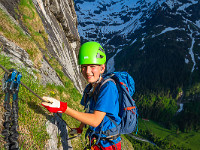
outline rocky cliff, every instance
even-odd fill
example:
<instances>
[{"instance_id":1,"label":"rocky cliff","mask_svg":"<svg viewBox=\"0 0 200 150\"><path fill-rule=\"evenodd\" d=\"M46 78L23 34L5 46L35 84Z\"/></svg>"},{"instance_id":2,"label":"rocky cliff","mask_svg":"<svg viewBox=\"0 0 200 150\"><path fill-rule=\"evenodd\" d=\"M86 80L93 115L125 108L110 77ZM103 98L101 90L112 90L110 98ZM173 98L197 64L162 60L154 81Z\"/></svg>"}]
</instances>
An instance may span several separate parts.
<instances>
[{"instance_id":1,"label":"rocky cliff","mask_svg":"<svg viewBox=\"0 0 200 150\"><path fill-rule=\"evenodd\" d=\"M11 57L11 61L12 61L20 66L26 66L32 72L33 69L41 74L41 83L46 84L47 82L54 83L57 85L63 85L56 72L56 68L51 63L51 61L58 62L60 68L73 82L75 87L81 92L82 88L81 78L79 70L77 63L77 55L80 44L80 40L77 28L77 17L74 9L74 5L72 0L64 1L66 0L38 0L28 1L24 2L23 0L0 0L0 8L1 16L6 16L1 18L0 41L1 53Z\"/></svg>"},{"instance_id":2,"label":"rocky cliff","mask_svg":"<svg viewBox=\"0 0 200 150\"><path fill-rule=\"evenodd\" d=\"M81 93L83 91L81 78L77 61L78 50L80 46L80 39L77 28L77 17L74 8L73 0L0 0L0 53L11 58L9 60L20 68L27 68L25 69L43 84L52 83L56 85L62 85L67 86L61 79L61 74L67 76L73 83L77 90ZM32 149L41 149L40 147L42 142L45 143L45 149L72 149L70 140L67 140L67 131L66 124L57 117L47 118L46 129L49 136L49 141L39 140L41 143L37 144L34 143ZM30 104L26 98L25 105L28 105L28 114L34 115L33 113L37 114L35 117L31 116L31 121L33 118L40 118L40 123L43 117L44 122L46 122L46 113L40 108L40 104L36 104L32 98ZM20 147L27 147L29 144L23 142L24 140L29 141L35 140L31 134L36 131L29 129L22 123L19 127L20 135L19 139L20 143ZM3 125L3 100L1 100L3 94L1 94L0 103L0 132L2 131ZM32 137L27 140L27 138L23 133L23 131L32 130L26 135ZM6 66L6 62L1 60L3 66ZM26 114L23 120L29 116ZM20 112L20 115L25 114L24 112ZM38 131L40 135L43 131ZM20 111L22 108L24 106L20 106ZM39 116L41 112L44 115ZM2 137L0 141L3 142ZM25 124L29 124L27 121ZM35 126L32 123L31 126ZM31 108L35 107L35 109Z\"/></svg>"}]
</instances>

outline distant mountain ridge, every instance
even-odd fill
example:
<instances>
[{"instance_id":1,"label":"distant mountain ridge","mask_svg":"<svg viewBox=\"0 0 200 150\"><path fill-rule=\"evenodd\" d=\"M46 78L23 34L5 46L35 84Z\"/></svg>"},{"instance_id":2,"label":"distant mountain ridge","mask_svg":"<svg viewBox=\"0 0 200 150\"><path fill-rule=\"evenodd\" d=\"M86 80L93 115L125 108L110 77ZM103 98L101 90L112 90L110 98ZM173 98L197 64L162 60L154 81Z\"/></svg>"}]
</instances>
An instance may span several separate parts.
<instances>
[{"instance_id":1,"label":"distant mountain ridge","mask_svg":"<svg viewBox=\"0 0 200 150\"><path fill-rule=\"evenodd\" d=\"M122 70L126 70L132 75L133 75L140 90L165 89L170 89L174 90L178 88L187 87L195 83L200 83L200 16L200 2L197 0L138 0L134 1L128 0L111 0L107 1L93 0L75 0L75 7L79 23L78 28L82 42L93 40L101 43L107 51L108 59L109 57L107 71Z\"/></svg>"}]
</instances>

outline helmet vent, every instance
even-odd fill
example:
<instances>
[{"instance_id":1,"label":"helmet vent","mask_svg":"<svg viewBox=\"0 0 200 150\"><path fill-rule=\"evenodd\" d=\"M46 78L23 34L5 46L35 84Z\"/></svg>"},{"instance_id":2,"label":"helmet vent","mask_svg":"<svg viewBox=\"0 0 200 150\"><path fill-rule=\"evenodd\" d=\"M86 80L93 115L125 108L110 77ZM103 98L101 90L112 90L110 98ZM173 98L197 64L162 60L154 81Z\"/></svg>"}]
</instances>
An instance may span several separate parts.
<instances>
[{"instance_id":1,"label":"helmet vent","mask_svg":"<svg viewBox=\"0 0 200 150\"><path fill-rule=\"evenodd\" d=\"M103 52L104 53L105 53L104 48L103 50L100 46L99 49L99 50Z\"/></svg>"},{"instance_id":2,"label":"helmet vent","mask_svg":"<svg viewBox=\"0 0 200 150\"><path fill-rule=\"evenodd\" d=\"M105 57L99 54L101 53L97 53L96 58L102 58Z\"/></svg>"}]
</instances>

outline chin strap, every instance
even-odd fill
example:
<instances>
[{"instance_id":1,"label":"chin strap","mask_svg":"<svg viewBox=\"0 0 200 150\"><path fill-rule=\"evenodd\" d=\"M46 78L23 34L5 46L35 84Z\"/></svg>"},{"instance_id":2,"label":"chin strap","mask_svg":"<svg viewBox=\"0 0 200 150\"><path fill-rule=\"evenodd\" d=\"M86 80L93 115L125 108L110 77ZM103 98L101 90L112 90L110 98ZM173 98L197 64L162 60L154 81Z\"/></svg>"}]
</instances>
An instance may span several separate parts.
<instances>
[{"instance_id":1,"label":"chin strap","mask_svg":"<svg viewBox=\"0 0 200 150\"><path fill-rule=\"evenodd\" d=\"M102 78L102 74L101 73L97 81L93 83L91 83L92 85L93 88L96 84L100 83L100 82Z\"/></svg>"},{"instance_id":2,"label":"chin strap","mask_svg":"<svg viewBox=\"0 0 200 150\"><path fill-rule=\"evenodd\" d=\"M93 83L92 82L90 88L87 93L89 96L92 96L95 88L97 84L101 82L102 76L102 75L101 73L97 81Z\"/></svg>"}]
</instances>

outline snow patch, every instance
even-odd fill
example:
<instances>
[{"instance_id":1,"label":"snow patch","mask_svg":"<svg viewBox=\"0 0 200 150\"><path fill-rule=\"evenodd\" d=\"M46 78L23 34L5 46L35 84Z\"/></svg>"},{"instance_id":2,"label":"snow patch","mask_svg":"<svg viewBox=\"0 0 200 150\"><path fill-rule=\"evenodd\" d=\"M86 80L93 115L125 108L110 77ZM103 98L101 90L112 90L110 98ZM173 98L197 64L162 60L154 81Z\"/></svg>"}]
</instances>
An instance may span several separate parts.
<instances>
[{"instance_id":1,"label":"snow patch","mask_svg":"<svg viewBox=\"0 0 200 150\"><path fill-rule=\"evenodd\" d=\"M168 27L166 28L159 34L158 35L164 34L164 33L175 30L179 30L179 28L175 27L177 28Z\"/></svg>"},{"instance_id":2,"label":"snow patch","mask_svg":"<svg viewBox=\"0 0 200 150\"><path fill-rule=\"evenodd\" d=\"M200 29L200 20L197 20L196 23L196 27L197 25Z\"/></svg>"},{"instance_id":3,"label":"snow patch","mask_svg":"<svg viewBox=\"0 0 200 150\"><path fill-rule=\"evenodd\" d=\"M180 42L184 42L185 41L181 38L177 38L176 41Z\"/></svg>"},{"instance_id":4,"label":"snow patch","mask_svg":"<svg viewBox=\"0 0 200 150\"><path fill-rule=\"evenodd\" d=\"M177 112L178 113L182 111L183 109L183 103L180 103L180 107Z\"/></svg>"},{"instance_id":5,"label":"snow patch","mask_svg":"<svg viewBox=\"0 0 200 150\"><path fill-rule=\"evenodd\" d=\"M186 9L192 5L195 4L199 3L198 2L198 0L190 0L190 3L187 3L181 6L176 10L181 11L185 11L185 9Z\"/></svg>"},{"instance_id":6,"label":"snow patch","mask_svg":"<svg viewBox=\"0 0 200 150\"><path fill-rule=\"evenodd\" d=\"M166 28L160 33L156 35L154 35L156 34L152 35L152 39L153 38L162 34L166 34L164 33L169 32L175 30L186 30L182 28L179 28L175 27L177 28L168 27Z\"/></svg>"},{"instance_id":7,"label":"snow patch","mask_svg":"<svg viewBox=\"0 0 200 150\"><path fill-rule=\"evenodd\" d=\"M189 49L189 53L191 56L193 62L193 66L191 72L193 72L196 64L194 55L193 50L194 45L195 41L195 38L192 36L193 34L192 30L190 35L189 33L189 35L192 41L191 46ZM189 29L190 29L190 28L189 27Z\"/></svg>"},{"instance_id":8,"label":"snow patch","mask_svg":"<svg viewBox=\"0 0 200 150\"><path fill-rule=\"evenodd\" d=\"M138 50L143 50L145 46L145 43L144 45Z\"/></svg>"},{"instance_id":9,"label":"snow patch","mask_svg":"<svg viewBox=\"0 0 200 150\"><path fill-rule=\"evenodd\" d=\"M174 0L173 2L170 0L165 2L169 7L171 10L174 8L175 4Z\"/></svg>"},{"instance_id":10,"label":"snow patch","mask_svg":"<svg viewBox=\"0 0 200 150\"><path fill-rule=\"evenodd\" d=\"M186 57L185 59L185 63L188 64L189 62L189 61Z\"/></svg>"},{"instance_id":11,"label":"snow patch","mask_svg":"<svg viewBox=\"0 0 200 150\"><path fill-rule=\"evenodd\" d=\"M136 38L130 45L133 45L137 40Z\"/></svg>"},{"instance_id":12,"label":"snow patch","mask_svg":"<svg viewBox=\"0 0 200 150\"><path fill-rule=\"evenodd\" d=\"M108 60L107 65L107 72L114 72L115 71L114 64L114 60L115 56L123 49L119 49L114 56L113 56Z\"/></svg>"}]
</instances>

